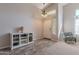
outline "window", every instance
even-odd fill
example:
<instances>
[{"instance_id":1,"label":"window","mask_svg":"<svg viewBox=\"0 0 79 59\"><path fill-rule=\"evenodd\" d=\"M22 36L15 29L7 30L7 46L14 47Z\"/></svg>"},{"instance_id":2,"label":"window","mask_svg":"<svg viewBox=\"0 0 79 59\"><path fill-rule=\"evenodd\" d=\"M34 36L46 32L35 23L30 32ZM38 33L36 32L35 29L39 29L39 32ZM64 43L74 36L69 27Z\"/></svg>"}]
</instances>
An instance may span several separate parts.
<instances>
[{"instance_id":1,"label":"window","mask_svg":"<svg viewBox=\"0 0 79 59\"><path fill-rule=\"evenodd\" d=\"M76 10L75 17L75 34L79 34L79 10Z\"/></svg>"}]
</instances>

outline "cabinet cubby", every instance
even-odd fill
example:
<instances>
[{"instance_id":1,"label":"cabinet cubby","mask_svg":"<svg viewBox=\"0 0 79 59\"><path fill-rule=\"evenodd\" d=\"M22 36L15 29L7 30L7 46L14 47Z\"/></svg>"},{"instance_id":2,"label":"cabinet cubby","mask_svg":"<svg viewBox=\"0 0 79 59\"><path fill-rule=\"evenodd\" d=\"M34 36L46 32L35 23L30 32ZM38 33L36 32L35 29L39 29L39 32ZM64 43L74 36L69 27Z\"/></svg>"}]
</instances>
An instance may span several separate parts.
<instances>
[{"instance_id":1,"label":"cabinet cubby","mask_svg":"<svg viewBox=\"0 0 79 59\"><path fill-rule=\"evenodd\" d=\"M16 48L21 47L25 45L29 44L33 42L33 33L10 33L11 39L11 50L15 49Z\"/></svg>"}]
</instances>

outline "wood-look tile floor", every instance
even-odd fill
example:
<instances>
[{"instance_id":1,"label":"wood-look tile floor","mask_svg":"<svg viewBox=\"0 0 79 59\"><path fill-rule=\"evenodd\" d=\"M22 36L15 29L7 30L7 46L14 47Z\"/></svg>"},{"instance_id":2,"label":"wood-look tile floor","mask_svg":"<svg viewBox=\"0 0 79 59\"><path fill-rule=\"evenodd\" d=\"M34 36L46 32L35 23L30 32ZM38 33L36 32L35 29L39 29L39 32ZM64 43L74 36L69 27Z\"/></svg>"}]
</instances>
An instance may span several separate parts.
<instances>
[{"instance_id":1,"label":"wood-look tile floor","mask_svg":"<svg viewBox=\"0 0 79 59\"><path fill-rule=\"evenodd\" d=\"M38 40L33 43L35 44L30 44L27 46L26 46L12 50L12 51L9 49L8 48L0 50L0 55L79 55L79 45L77 44L73 45L71 44L67 44L62 41L54 42L52 40L42 39L40 40Z\"/></svg>"},{"instance_id":2,"label":"wood-look tile floor","mask_svg":"<svg viewBox=\"0 0 79 59\"><path fill-rule=\"evenodd\" d=\"M10 48L1 49L0 51L0 55L33 55L38 54L38 52L40 52L43 48L48 47L55 43L56 42L54 42L51 40L43 39L39 39L41 40L37 40L32 44L28 44L30 45L25 46L12 50L8 49ZM39 53L39 54L40 54L41 53Z\"/></svg>"}]
</instances>

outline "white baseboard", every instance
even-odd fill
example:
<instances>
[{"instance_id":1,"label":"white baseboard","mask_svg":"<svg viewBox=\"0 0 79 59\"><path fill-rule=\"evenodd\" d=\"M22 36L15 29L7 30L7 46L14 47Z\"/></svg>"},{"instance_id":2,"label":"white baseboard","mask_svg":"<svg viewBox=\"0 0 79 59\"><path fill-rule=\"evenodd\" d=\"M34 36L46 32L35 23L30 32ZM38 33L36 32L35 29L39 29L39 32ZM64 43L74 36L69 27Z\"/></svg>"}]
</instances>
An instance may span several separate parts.
<instances>
[{"instance_id":1,"label":"white baseboard","mask_svg":"<svg viewBox=\"0 0 79 59\"><path fill-rule=\"evenodd\" d=\"M2 49L10 47L11 46L2 46L4 47L0 47L0 49Z\"/></svg>"}]
</instances>

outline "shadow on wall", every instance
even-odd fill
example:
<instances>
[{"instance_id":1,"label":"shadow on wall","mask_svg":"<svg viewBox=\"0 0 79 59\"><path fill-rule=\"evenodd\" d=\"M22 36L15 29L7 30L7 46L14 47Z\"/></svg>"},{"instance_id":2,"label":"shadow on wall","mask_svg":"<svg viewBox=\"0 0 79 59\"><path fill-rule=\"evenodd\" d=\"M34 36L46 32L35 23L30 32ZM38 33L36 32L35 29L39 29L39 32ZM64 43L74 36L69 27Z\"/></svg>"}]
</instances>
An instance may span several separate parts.
<instances>
[{"instance_id":1,"label":"shadow on wall","mask_svg":"<svg viewBox=\"0 0 79 59\"><path fill-rule=\"evenodd\" d=\"M8 47L10 47L10 34L8 32L7 34L0 36L0 49Z\"/></svg>"}]
</instances>

